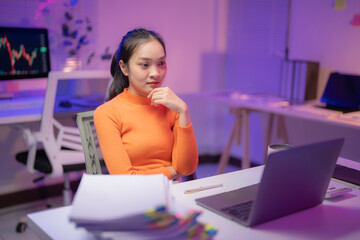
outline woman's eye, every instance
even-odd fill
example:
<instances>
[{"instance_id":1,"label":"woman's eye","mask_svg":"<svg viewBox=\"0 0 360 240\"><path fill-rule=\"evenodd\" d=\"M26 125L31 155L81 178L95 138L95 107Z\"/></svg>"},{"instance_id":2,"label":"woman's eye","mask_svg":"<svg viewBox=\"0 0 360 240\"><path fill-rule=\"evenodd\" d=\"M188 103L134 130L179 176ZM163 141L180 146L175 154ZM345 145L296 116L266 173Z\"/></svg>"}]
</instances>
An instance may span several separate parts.
<instances>
[{"instance_id":1,"label":"woman's eye","mask_svg":"<svg viewBox=\"0 0 360 240\"><path fill-rule=\"evenodd\" d=\"M159 66L165 66L166 64L166 62L165 61L161 61L160 63L159 61Z\"/></svg>"},{"instance_id":2,"label":"woman's eye","mask_svg":"<svg viewBox=\"0 0 360 240\"><path fill-rule=\"evenodd\" d=\"M140 66L144 68L148 67L149 65L146 63L141 63Z\"/></svg>"}]
</instances>

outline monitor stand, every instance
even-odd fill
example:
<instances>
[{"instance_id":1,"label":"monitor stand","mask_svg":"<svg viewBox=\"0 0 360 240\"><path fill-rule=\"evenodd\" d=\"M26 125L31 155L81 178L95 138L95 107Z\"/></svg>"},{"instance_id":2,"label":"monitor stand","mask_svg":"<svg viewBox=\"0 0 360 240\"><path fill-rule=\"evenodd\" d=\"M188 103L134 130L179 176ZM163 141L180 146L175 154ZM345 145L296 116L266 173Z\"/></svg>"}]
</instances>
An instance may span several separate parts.
<instances>
[{"instance_id":1,"label":"monitor stand","mask_svg":"<svg viewBox=\"0 0 360 240\"><path fill-rule=\"evenodd\" d=\"M7 99L12 99L15 93L19 91L19 87L17 82L9 82L5 81L7 82L1 82L0 85L0 100Z\"/></svg>"}]
</instances>

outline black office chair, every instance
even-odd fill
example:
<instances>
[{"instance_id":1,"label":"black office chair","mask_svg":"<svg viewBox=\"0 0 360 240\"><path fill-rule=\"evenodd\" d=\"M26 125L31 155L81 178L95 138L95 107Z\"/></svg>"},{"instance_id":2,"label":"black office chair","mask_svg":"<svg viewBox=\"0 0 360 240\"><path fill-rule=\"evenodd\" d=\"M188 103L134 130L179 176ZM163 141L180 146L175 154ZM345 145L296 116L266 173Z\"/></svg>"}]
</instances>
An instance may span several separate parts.
<instances>
[{"instance_id":1,"label":"black office chair","mask_svg":"<svg viewBox=\"0 0 360 240\"><path fill-rule=\"evenodd\" d=\"M35 178L33 181L35 183L41 180L42 180L48 175L52 174L53 169L48 156L45 150L43 149L37 149L34 161L34 170L36 170L39 172L44 174L43 176ZM70 182L68 174L71 172L78 171L86 170L85 163L75 163L77 164L73 164L63 165L64 183L64 191L68 192L69 190L70 192ZM15 157L18 162L27 165L27 162L29 157L29 153L28 151L24 151L24 152L17 153ZM68 196L64 201L68 206ZM65 148L62 148L62 150L73 151L73 150ZM63 192L64 195L68 193Z\"/></svg>"},{"instance_id":2,"label":"black office chair","mask_svg":"<svg viewBox=\"0 0 360 240\"><path fill-rule=\"evenodd\" d=\"M63 201L64 205L68 205L71 203L72 195L72 191L70 186L70 182L69 173L76 171L81 171L85 170L85 163L78 163L76 164L63 165L64 184L63 191ZM33 182L35 183L44 179L46 176L51 174L53 170L49 158L46 153L44 149L38 149L35 156L34 169L44 174L43 176L34 179ZM17 153L15 157L17 161L25 165L27 165L29 155L29 151ZM26 220L20 220L16 227L16 232L20 233L25 231L27 226ZM71 151L69 148L67 151ZM47 206L50 207L50 205Z\"/></svg>"}]
</instances>

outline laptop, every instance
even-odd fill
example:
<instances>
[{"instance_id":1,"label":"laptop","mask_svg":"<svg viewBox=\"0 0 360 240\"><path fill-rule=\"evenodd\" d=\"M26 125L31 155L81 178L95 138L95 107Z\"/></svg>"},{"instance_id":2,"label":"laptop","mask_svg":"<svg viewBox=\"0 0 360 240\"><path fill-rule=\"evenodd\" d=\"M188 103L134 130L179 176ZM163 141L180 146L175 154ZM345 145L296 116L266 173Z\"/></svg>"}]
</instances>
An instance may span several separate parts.
<instances>
[{"instance_id":1,"label":"laptop","mask_svg":"<svg viewBox=\"0 0 360 240\"><path fill-rule=\"evenodd\" d=\"M271 153L268 157L260 183L231 191L196 199L196 203L201 206L217 213L227 218L246 226L254 226L281 217L306 209L310 208L322 203L328 188L329 183L334 171L337 160L344 142L344 138L341 138L295 147L285 150Z\"/></svg>"},{"instance_id":2,"label":"laptop","mask_svg":"<svg viewBox=\"0 0 360 240\"><path fill-rule=\"evenodd\" d=\"M328 81L322 96L320 100L321 102L326 104L325 108L338 111L342 111L344 113L356 111L360 111L360 76L352 75L341 74L336 72L330 74Z\"/></svg>"}]
</instances>

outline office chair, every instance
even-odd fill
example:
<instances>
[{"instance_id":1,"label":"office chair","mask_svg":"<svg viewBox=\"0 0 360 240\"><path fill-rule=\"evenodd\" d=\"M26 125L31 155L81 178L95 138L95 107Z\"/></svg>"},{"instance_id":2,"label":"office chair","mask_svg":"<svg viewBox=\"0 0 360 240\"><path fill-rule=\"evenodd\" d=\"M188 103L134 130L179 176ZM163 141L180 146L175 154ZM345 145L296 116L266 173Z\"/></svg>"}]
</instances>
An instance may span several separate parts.
<instances>
[{"instance_id":1,"label":"office chair","mask_svg":"<svg viewBox=\"0 0 360 240\"><path fill-rule=\"evenodd\" d=\"M98 141L93 119L94 111L87 111L85 112L80 112L76 114L76 121L80 134L83 150L84 155L85 159L86 171L89 174L100 174L107 173L107 170L103 160Z\"/></svg>"},{"instance_id":2,"label":"office chair","mask_svg":"<svg viewBox=\"0 0 360 240\"><path fill-rule=\"evenodd\" d=\"M99 146L93 117L94 111L87 111L85 112L80 112L76 114L76 120L79 130L83 148L83 150L85 157L86 166L86 170L88 174L103 174L104 172L108 173L104 162L102 158L101 150L100 150ZM196 173L190 174L192 175L182 177L183 181L187 181L196 179Z\"/></svg>"},{"instance_id":3,"label":"office chair","mask_svg":"<svg viewBox=\"0 0 360 240\"><path fill-rule=\"evenodd\" d=\"M64 176L63 201L63 205L70 205L72 200L72 193L70 187L70 182L69 173L75 171L84 171L86 169L79 130L75 127L65 126L54 118L54 111L56 95L59 81L65 80L82 79L109 79L109 73L106 71L78 71L74 72L50 72L48 78L47 87L44 102L39 131L31 131L30 129L20 127L26 144L29 150L18 153L15 157L18 162L25 164L29 172L42 172L44 176L33 180L36 182L47 176L55 177ZM16 232L23 232L26 227L26 223L20 222L16 228ZM37 149L40 145L43 149Z\"/></svg>"}]
</instances>

